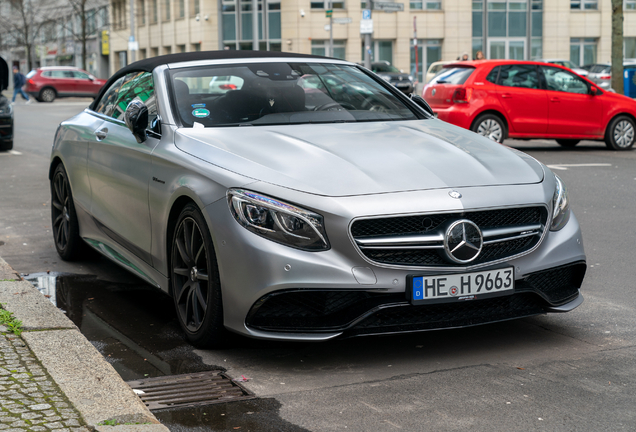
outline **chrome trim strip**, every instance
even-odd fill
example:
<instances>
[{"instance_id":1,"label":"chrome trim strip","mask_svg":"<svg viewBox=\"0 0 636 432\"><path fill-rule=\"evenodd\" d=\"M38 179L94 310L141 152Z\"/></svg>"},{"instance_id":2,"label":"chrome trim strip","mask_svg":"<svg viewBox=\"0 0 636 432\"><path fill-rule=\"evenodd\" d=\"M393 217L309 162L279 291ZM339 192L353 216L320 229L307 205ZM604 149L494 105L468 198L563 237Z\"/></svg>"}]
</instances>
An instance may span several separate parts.
<instances>
[{"instance_id":1,"label":"chrome trim strip","mask_svg":"<svg viewBox=\"0 0 636 432\"><path fill-rule=\"evenodd\" d=\"M366 237L355 239L355 242L362 247L379 246L419 245L422 243L443 242L444 236L442 232L437 232L431 235L424 234L395 236L395 235L388 236Z\"/></svg>"},{"instance_id":2,"label":"chrome trim strip","mask_svg":"<svg viewBox=\"0 0 636 432\"><path fill-rule=\"evenodd\" d=\"M486 241L482 244L486 245L499 243L507 241L510 241L523 238L528 237L534 236L540 234L540 232L534 232L523 234L517 235L519 236L506 237L498 239Z\"/></svg>"},{"instance_id":3,"label":"chrome trim strip","mask_svg":"<svg viewBox=\"0 0 636 432\"><path fill-rule=\"evenodd\" d=\"M282 54L281 57L269 58L265 57L255 58L216 59L214 59L168 63L167 66L170 69L177 69L201 66L209 66L235 64L238 65L260 63L284 62L299 63L318 63L341 64L356 66L354 63L342 60L327 58L306 58L286 57Z\"/></svg>"},{"instance_id":4,"label":"chrome trim strip","mask_svg":"<svg viewBox=\"0 0 636 432\"><path fill-rule=\"evenodd\" d=\"M504 228L494 228L481 230L484 238L488 237L492 237L501 236L512 234L522 233L526 231L541 231L542 225L540 224L534 224L530 225L517 225Z\"/></svg>"}]
</instances>

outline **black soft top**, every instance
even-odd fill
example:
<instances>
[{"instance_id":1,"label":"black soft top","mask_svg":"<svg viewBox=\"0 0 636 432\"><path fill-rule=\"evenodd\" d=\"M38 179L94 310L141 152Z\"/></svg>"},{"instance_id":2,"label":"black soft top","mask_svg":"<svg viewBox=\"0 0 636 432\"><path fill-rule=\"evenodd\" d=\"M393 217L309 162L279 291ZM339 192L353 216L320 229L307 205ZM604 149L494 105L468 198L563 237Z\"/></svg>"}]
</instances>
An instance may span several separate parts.
<instances>
[{"instance_id":1,"label":"black soft top","mask_svg":"<svg viewBox=\"0 0 636 432\"><path fill-rule=\"evenodd\" d=\"M237 50L220 50L218 51L206 51L183 53L172 54L153 57L138 61L124 67L111 76L101 89L94 101L88 108L94 110L103 93L107 90L114 81L127 74L133 72L152 72L156 67L167 64L190 61L213 60L238 59L266 58L278 58L285 57L302 59L317 58L331 59L327 57L294 53L265 51Z\"/></svg>"}]
</instances>

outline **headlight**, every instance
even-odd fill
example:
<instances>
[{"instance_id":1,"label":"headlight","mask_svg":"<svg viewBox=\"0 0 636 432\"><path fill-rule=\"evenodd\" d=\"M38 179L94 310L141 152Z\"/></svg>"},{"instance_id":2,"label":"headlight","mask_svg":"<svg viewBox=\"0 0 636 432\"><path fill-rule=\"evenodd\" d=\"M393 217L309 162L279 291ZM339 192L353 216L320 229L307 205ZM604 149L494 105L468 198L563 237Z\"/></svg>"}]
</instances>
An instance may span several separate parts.
<instances>
[{"instance_id":1,"label":"headlight","mask_svg":"<svg viewBox=\"0 0 636 432\"><path fill-rule=\"evenodd\" d=\"M0 114L4 114L5 115L10 114L12 113L13 109L12 105L8 104L7 105L0 107Z\"/></svg>"},{"instance_id":2,"label":"headlight","mask_svg":"<svg viewBox=\"0 0 636 432\"><path fill-rule=\"evenodd\" d=\"M270 197L253 192L240 189L230 189L227 194L229 206L234 217L243 227L256 234L276 242L292 247L309 251L319 251L328 250L330 246L324 229L323 216Z\"/></svg>"},{"instance_id":3,"label":"headlight","mask_svg":"<svg viewBox=\"0 0 636 432\"><path fill-rule=\"evenodd\" d=\"M553 207L552 224L550 229L553 231L557 231L563 228L569 220L570 214L569 202L567 196L567 189L561 179L555 174L556 185L552 203Z\"/></svg>"}]
</instances>

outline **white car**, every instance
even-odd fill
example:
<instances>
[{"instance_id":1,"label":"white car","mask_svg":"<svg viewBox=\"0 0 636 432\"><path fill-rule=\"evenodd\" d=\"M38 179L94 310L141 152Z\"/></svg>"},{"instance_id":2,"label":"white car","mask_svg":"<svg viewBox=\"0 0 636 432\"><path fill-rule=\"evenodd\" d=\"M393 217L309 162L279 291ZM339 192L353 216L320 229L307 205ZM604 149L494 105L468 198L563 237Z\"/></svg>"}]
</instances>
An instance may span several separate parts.
<instances>
[{"instance_id":1,"label":"white car","mask_svg":"<svg viewBox=\"0 0 636 432\"><path fill-rule=\"evenodd\" d=\"M540 59L536 61L555 64L571 69L574 72L581 76L587 77L588 71L585 69L583 69L574 63L568 60L558 59Z\"/></svg>"}]
</instances>

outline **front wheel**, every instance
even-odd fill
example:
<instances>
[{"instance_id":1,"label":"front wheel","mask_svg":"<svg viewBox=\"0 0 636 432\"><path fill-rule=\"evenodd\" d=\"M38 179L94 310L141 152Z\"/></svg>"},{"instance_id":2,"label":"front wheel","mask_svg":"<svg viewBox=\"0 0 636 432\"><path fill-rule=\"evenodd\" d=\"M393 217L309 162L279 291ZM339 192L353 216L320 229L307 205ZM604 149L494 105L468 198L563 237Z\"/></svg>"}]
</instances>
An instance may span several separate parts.
<instances>
[{"instance_id":1,"label":"front wheel","mask_svg":"<svg viewBox=\"0 0 636 432\"><path fill-rule=\"evenodd\" d=\"M51 192L51 207L52 227L56 250L62 259L66 261L72 261L78 259L82 253L84 245L79 233L79 225L67 174L62 163L56 167L50 186Z\"/></svg>"},{"instance_id":2,"label":"front wheel","mask_svg":"<svg viewBox=\"0 0 636 432\"><path fill-rule=\"evenodd\" d=\"M194 204L189 204L182 211L178 219L172 240L171 255L171 281L172 293L180 324L185 333L188 340L194 345L201 348L213 348L222 346L228 337L223 324L223 312L219 274L213 245L207 225L199 209Z\"/></svg>"},{"instance_id":3,"label":"front wheel","mask_svg":"<svg viewBox=\"0 0 636 432\"><path fill-rule=\"evenodd\" d=\"M611 121L607 129L605 139L606 146L610 149L615 150L627 150L633 147L635 139L635 132L636 126L634 120L627 116L622 115L615 118Z\"/></svg>"},{"instance_id":4,"label":"front wheel","mask_svg":"<svg viewBox=\"0 0 636 432\"><path fill-rule=\"evenodd\" d=\"M506 130L505 125L501 118L493 114L485 114L478 117L472 125L471 130L496 142L502 143L506 136Z\"/></svg>"},{"instance_id":5,"label":"front wheel","mask_svg":"<svg viewBox=\"0 0 636 432\"><path fill-rule=\"evenodd\" d=\"M580 141L581 140L571 139L557 139L556 142L560 145L568 148L575 147Z\"/></svg>"}]
</instances>

